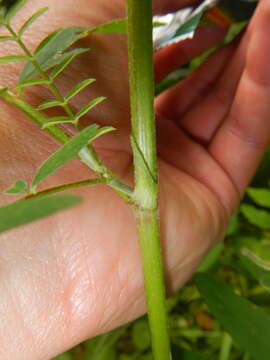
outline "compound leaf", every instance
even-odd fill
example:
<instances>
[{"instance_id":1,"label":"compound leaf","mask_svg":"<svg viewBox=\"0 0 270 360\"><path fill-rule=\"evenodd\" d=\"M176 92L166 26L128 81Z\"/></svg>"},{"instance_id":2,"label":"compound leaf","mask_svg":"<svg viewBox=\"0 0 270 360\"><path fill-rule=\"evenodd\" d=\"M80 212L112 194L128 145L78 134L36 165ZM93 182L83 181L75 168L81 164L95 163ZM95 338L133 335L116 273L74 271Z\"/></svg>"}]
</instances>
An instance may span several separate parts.
<instances>
[{"instance_id":1,"label":"compound leaf","mask_svg":"<svg viewBox=\"0 0 270 360\"><path fill-rule=\"evenodd\" d=\"M61 58L59 64L56 66L55 67L51 73L51 78L54 79L66 68L75 57L88 51L90 50L86 48L78 48L64 53Z\"/></svg>"},{"instance_id":2,"label":"compound leaf","mask_svg":"<svg viewBox=\"0 0 270 360\"><path fill-rule=\"evenodd\" d=\"M88 35L84 28L78 27L70 27L66 28L57 30L45 38L37 48L34 53L36 60L40 65L43 70L46 71L55 66L61 63L66 55L64 52L67 49L75 42L81 38ZM38 75L38 71L32 63L28 62L23 69L20 75L20 84L33 78Z\"/></svg>"}]
</instances>

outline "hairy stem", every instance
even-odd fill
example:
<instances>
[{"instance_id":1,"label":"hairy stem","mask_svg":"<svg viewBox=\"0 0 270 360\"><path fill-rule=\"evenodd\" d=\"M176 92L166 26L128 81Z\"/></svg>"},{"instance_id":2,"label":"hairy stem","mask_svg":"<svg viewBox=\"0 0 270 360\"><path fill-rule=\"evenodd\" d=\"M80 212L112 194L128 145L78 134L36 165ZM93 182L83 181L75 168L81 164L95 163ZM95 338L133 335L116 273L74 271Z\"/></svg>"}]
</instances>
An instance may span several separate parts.
<instances>
[{"instance_id":1,"label":"hairy stem","mask_svg":"<svg viewBox=\"0 0 270 360\"><path fill-rule=\"evenodd\" d=\"M161 252L157 194L157 168L154 106L153 64L152 25L152 0L127 0L128 30L129 69L132 124L132 144L134 157L135 177L135 188L133 196L135 214L138 226L138 232L142 256L147 304L153 351L155 360L171 360L167 321L163 265Z\"/></svg>"}]
</instances>

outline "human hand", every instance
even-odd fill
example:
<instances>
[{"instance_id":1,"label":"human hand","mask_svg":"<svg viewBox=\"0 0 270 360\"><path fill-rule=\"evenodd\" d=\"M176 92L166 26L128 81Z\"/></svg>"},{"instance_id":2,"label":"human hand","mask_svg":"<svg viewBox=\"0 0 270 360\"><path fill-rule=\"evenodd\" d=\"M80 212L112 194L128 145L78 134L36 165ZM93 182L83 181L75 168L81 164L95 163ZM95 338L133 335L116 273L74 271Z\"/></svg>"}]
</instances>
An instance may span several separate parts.
<instances>
[{"instance_id":1,"label":"human hand","mask_svg":"<svg viewBox=\"0 0 270 360\"><path fill-rule=\"evenodd\" d=\"M269 142L270 76L267 72L270 50L269 37L270 0L262 0L250 26L240 42L222 50L186 80L157 99L160 184L161 226L168 289L175 290L188 279L205 252L217 241L222 239L229 216L238 203L240 198ZM0 311L2 322L0 329L1 344L0 359L28 360L48 359L81 341L132 319L145 311L142 275L134 219L127 206L110 189L100 186L77 190L86 200L79 207L5 234L1 236L0 277L1 298ZM89 114L85 121L114 125L118 130L96 142L97 150L108 166L128 181L132 183L132 160L129 145L129 119L125 37L105 35L83 40L85 46L89 45L92 50L77 60L59 81L60 90L65 91L83 77L96 77L98 81L72 105L78 109L89 96L105 95L109 99ZM1 102L0 112L2 141L0 145L1 189L7 188L18 176L30 180L39 164L57 147L54 142L20 113ZM123 15L123 1L117 0L106 2L80 0L80 6L69 0L64 3L47 0L37 2L30 0L20 14L19 23L36 9L49 4L51 11L28 34L28 44L34 44L46 33L60 26L78 25L89 26ZM157 52L155 66L157 80L178 65L172 60L180 58L182 64L218 40L222 32L199 31L194 40ZM60 171L47 181L48 186L87 178L90 174L74 159ZM16 68L9 66L0 68L1 84L13 84ZM48 98L48 91L40 90L28 95L34 104ZM155 4L155 11L172 9L176 2L159 0ZM5 53L9 50L2 47L1 51Z\"/></svg>"}]
</instances>

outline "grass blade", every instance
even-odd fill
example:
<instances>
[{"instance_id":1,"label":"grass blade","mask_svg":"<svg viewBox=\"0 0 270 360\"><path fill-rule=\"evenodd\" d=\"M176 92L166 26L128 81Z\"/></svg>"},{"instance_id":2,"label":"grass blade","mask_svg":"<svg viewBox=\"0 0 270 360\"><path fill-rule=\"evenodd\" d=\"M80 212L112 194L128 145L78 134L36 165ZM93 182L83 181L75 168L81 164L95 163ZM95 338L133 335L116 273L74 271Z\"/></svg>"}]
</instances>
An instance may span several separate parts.
<instances>
[{"instance_id":1,"label":"grass blade","mask_svg":"<svg viewBox=\"0 0 270 360\"><path fill-rule=\"evenodd\" d=\"M38 197L25 200L21 200L6 206L0 208L0 233L10 230L17 227L51 215L61 210L69 208L81 202L81 198L79 196L66 194L68 195L61 195Z\"/></svg>"}]
</instances>

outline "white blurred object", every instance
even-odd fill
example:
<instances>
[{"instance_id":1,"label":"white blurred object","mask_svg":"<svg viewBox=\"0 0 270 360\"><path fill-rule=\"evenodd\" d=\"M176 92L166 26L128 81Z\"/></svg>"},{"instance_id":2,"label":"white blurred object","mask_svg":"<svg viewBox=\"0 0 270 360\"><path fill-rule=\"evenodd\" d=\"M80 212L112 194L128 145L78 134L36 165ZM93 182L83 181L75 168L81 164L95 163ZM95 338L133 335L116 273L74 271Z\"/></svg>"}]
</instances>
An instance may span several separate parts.
<instances>
[{"instance_id":1,"label":"white blurred object","mask_svg":"<svg viewBox=\"0 0 270 360\"><path fill-rule=\"evenodd\" d=\"M188 7L180 10L174 13L170 13L162 16L154 16L153 19L154 23L159 23L163 25L154 27L153 32L153 40L154 50L157 50L165 46L188 39L193 37L195 32L195 28L180 35L177 35L178 30L185 24L193 18L202 13L208 9L216 6L219 0L205 0L198 6L196 8L192 7Z\"/></svg>"}]
</instances>

